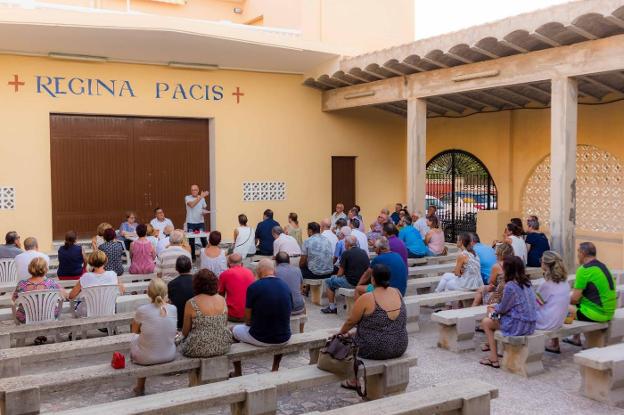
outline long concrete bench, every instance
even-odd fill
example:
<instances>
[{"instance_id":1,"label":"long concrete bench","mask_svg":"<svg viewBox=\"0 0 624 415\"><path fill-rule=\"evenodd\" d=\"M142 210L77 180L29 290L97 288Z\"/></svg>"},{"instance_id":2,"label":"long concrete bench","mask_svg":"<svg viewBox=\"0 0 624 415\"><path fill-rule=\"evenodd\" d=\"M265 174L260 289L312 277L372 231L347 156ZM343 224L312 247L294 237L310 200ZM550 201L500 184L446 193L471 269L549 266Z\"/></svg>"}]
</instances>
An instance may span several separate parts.
<instances>
[{"instance_id":1,"label":"long concrete bench","mask_svg":"<svg viewBox=\"0 0 624 415\"><path fill-rule=\"evenodd\" d=\"M624 337L624 309L618 309L610 323L603 323L575 321L571 324L566 324L559 329L550 331L536 330L534 334L529 336L503 336L498 330L495 335L497 340L503 344L503 358L500 365L504 370L527 377L533 376L544 372L542 361L546 340L552 338L562 338L573 335L584 334L586 348L604 347L610 344L620 343Z\"/></svg>"},{"instance_id":2,"label":"long concrete bench","mask_svg":"<svg viewBox=\"0 0 624 415\"><path fill-rule=\"evenodd\" d=\"M469 379L445 384L441 384L385 398L322 412L310 412L304 415L352 415L373 414L394 415L442 413L447 414L454 413L466 415L481 415L490 413L490 400L498 397L498 391L496 387L475 379Z\"/></svg>"},{"instance_id":3,"label":"long concrete bench","mask_svg":"<svg viewBox=\"0 0 624 415\"><path fill-rule=\"evenodd\" d=\"M178 390L164 392L152 395L53 413L57 415L76 415L80 414L99 415L130 415L147 414L176 415L182 412L195 411L206 411L209 407L221 406L229 404L233 415L261 415L277 413L277 397L295 391L344 381L344 377L318 369L315 365L302 367L264 374L253 374L230 380ZM409 368L416 365L417 359L413 356L405 355L400 358L382 361L364 360L367 372L368 399L375 399L405 391L409 381ZM23 414L32 409L27 401L16 402L18 407L14 414Z\"/></svg>"},{"instance_id":4,"label":"long concrete bench","mask_svg":"<svg viewBox=\"0 0 624 415\"><path fill-rule=\"evenodd\" d=\"M594 348L582 351L574 355L574 361L580 366L581 378L581 386L580 391L586 397L613 405L619 405L624 403L624 343L620 343L602 348Z\"/></svg>"},{"instance_id":5,"label":"long concrete bench","mask_svg":"<svg viewBox=\"0 0 624 415\"><path fill-rule=\"evenodd\" d=\"M475 322L480 320L487 315L487 305L460 309L446 310L431 314L431 321L438 323L438 347L457 352L474 349Z\"/></svg>"}]
</instances>

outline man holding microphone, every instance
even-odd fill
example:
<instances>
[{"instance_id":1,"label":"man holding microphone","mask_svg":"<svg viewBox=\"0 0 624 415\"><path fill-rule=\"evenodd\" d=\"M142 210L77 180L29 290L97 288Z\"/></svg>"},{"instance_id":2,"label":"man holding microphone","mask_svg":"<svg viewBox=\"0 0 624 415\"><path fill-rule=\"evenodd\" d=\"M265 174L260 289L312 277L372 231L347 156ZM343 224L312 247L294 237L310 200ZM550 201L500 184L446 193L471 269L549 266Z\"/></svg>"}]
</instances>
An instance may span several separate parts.
<instances>
[{"instance_id":1,"label":"man holding microphone","mask_svg":"<svg viewBox=\"0 0 624 415\"><path fill-rule=\"evenodd\" d=\"M201 232L205 231L204 218L204 214L209 213L205 199L209 193L208 191L200 191L198 185L191 185L191 195L185 196L186 214L186 219L187 231L190 233L197 231ZM189 238L189 242L191 246L191 252L193 263L196 259L195 250L195 238ZM201 242L203 247L207 246L207 241L206 237L201 237Z\"/></svg>"}]
</instances>

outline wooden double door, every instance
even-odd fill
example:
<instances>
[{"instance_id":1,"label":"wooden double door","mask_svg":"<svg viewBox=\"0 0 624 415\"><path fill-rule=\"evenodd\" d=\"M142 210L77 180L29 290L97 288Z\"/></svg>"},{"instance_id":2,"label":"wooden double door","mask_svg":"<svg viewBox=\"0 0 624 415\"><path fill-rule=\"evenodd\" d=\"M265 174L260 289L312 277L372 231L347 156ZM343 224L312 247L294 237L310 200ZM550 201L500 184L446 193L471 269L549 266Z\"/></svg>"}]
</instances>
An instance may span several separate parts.
<instances>
[{"instance_id":1,"label":"wooden double door","mask_svg":"<svg viewBox=\"0 0 624 415\"><path fill-rule=\"evenodd\" d=\"M209 120L196 119L157 118L53 114L50 118L51 170L52 189L53 239L63 239L66 231L75 230L81 238L93 236L97 225L102 222L110 222L116 229L125 218L125 212L129 210L136 212L139 221L147 223L153 216L153 210L160 206L177 227L182 227L185 219L184 196L190 193L190 184L198 184L202 190L209 190Z\"/></svg>"}]
</instances>

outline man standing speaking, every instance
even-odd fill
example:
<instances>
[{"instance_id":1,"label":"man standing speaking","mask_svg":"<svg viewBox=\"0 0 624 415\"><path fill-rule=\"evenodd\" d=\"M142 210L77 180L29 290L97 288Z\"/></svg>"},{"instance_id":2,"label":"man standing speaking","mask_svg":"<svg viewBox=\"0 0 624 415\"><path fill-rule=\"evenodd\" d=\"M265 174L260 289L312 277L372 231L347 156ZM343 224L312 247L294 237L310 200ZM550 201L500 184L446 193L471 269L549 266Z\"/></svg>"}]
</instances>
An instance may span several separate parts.
<instances>
[{"instance_id":1,"label":"man standing speaking","mask_svg":"<svg viewBox=\"0 0 624 415\"><path fill-rule=\"evenodd\" d=\"M210 213L206 209L207 205L205 198L210 193L207 191L200 191L198 185L191 185L191 195L185 196L186 214L186 219L187 231L191 233L195 231L205 231L204 218L204 214ZM196 259L195 250L195 238L188 238L191 246L191 252L193 263ZM207 246L207 239L202 236L201 241L203 247Z\"/></svg>"}]
</instances>

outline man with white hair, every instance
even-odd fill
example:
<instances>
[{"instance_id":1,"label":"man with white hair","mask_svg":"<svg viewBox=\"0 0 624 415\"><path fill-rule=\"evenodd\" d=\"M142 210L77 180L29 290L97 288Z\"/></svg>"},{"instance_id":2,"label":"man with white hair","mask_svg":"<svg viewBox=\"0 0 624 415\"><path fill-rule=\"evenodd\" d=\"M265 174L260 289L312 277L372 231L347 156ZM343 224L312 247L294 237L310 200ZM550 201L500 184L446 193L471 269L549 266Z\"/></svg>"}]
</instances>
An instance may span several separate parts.
<instances>
[{"instance_id":1,"label":"man with white hair","mask_svg":"<svg viewBox=\"0 0 624 415\"><path fill-rule=\"evenodd\" d=\"M346 249L344 240L346 237L351 235L351 228L348 226L344 226L338 229L337 234L338 241L335 248L334 253L334 263L340 260L342 255Z\"/></svg>"},{"instance_id":2,"label":"man with white hair","mask_svg":"<svg viewBox=\"0 0 624 415\"><path fill-rule=\"evenodd\" d=\"M14 258L17 274L18 279L25 279L30 278L30 273L29 275L28 269L30 262L35 258L42 257L47 263L49 267L50 258L45 254L38 251L39 248L37 239L33 237L29 237L24 240L24 247L25 251L19 254Z\"/></svg>"},{"instance_id":3,"label":"man with white hair","mask_svg":"<svg viewBox=\"0 0 624 415\"><path fill-rule=\"evenodd\" d=\"M413 224L412 226L418 230L423 240L427 234L431 230L427 223L427 218L420 211L416 212L416 211L412 213L412 220Z\"/></svg>"},{"instance_id":4,"label":"man with white hair","mask_svg":"<svg viewBox=\"0 0 624 415\"><path fill-rule=\"evenodd\" d=\"M342 203L337 203L336 206L335 212L332 214L331 219L331 226L334 227L336 226L336 222L340 219L345 219L348 217L347 216L344 212L344 204Z\"/></svg>"},{"instance_id":5,"label":"man with white hair","mask_svg":"<svg viewBox=\"0 0 624 415\"><path fill-rule=\"evenodd\" d=\"M370 265L369 257L367 252L357 246L357 240L352 234L344 238L346 249L340 260L340 265L337 274L325 280L326 292L329 303L328 307L322 309L321 312L325 314L333 314L337 313L335 301L335 293L338 288L346 288L353 289L358 283L361 277L368 269Z\"/></svg>"},{"instance_id":6,"label":"man with white hair","mask_svg":"<svg viewBox=\"0 0 624 415\"><path fill-rule=\"evenodd\" d=\"M170 242L170 236L173 231L174 231L174 227L171 225L166 225L163 229L162 236L164 237L160 238L161 233L160 235L159 233L159 239L156 247L156 251L157 255L161 253L163 251L169 246Z\"/></svg>"},{"instance_id":7,"label":"man with white hair","mask_svg":"<svg viewBox=\"0 0 624 415\"><path fill-rule=\"evenodd\" d=\"M331 229L331 224L330 219L326 218L322 220L321 220L320 224L321 230L321 235L328 239L332 245L332 252L335 252L336 246L337 242L338 244L338 239L336 235Z\"/></svg>"},{"instance_id":8,"label":"man with white hair","mask_svg":"<svg viewBox=\"0 0 624 415\"><path fill-rule=\"evenodd\" d=\"M182 255L186 256L191 260L191 254L183 247L184 237L184 231L177 229L172 232L169 238L169 246L158 255L156 259L156 266L155 271L158 277L162 278L167 283L173 280L178 274L176 270L176 262L178 257Z\"/></svg>"},{"instance_id":9,"label":"man with white hair","mask_svg":"<svg viewBox=\"0 0 624 415\"><path fill-rule=\"evenodd\" d=\"M351 234L357 238L358 242L358 246L368 252L368 239L365 233L360 230L360 223L359 219L355 218L348 223L351 228Z\"/></svg>"},{"instance_id":10,"label":"man with white hair","mask_svg":"<svg viewBox=\"0 0 624 415\"><path fill-rule=\"evenodd\" d=\"M265 258L259 261L256 270L258 279L248 287L246 295L245 316L245 324L235 325L232 330L233 335L236 340L258 346L264 346L281 345L287 343L291 336L290 325L290 319L292 308L292 299L290 289L286 283L275 276L275 266L272 260ZM281 355L274 355L272 371L278 371ZM239 362L235 367L235 376L240 376L242 371Z\"/></svg>"},{"instance_id":11,"label":"man with white hair","mask_svg":"<svg viewBox=\"0 0 624 415\"><path fill-rule=\"evenodd\" d=\"M291 257L297 257L301 255L301 249L298 242L293 236L287 235L284 231L281 226L274 226L272 229L272 234L274 239L273 244L273 252L275 256L279 252L285 252Z\"/></svg>"}]
</instances>

